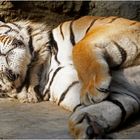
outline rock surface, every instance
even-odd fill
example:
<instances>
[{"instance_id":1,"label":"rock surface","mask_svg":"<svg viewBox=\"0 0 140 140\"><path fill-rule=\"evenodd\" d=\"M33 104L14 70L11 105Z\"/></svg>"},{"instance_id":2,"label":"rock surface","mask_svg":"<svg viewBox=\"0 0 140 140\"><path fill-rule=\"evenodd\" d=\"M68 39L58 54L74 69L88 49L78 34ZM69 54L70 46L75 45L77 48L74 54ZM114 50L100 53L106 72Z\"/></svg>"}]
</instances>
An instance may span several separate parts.
<instances>
[{"instance_id":1,"label":"rock surface","mask_svg":"<svg viewBox=\"0 0 140 140\"><path fill-rule=\"evenodd\" d=\"M45 139L43 138L50 139L65 139L72 138L69 133L67 122L71 112L65 110L50 102L43 102L35 104L22 104L15 100L11 101L7 100L2 100L1 98L0 103L0 139L30 139ZM114 133L110 134L110 137L122 139L121 138L129 139L128 138L134 139L132 138L140 138L140 120L138 119L140 115L136 116L138 117L133 117L128 120L126 124L122 128L115 131Z\"/></svg>"},{"instance_id":2,"label":"rock surface","mask_svg":"<svg viewBox=\"0 0 140 140\"><path fill-rule=\"evenodd\" d=\"M36 104L22 104L16 101L0 101L0 128L0 139L17 139L21 138L28 139L35 139L47 138L47 139L51 138L55 138L59 139L62 138L66 139L67 138L71 138L71 137L68 132L67 122L69 114L71 113L58 107L52 103L46 102L44 102Z\"/></svg>"},{"instance_id":3,"label":"rock surface","mask_svg":"<svg viewBox=\"0 0 140 140\"><path fill-rule=\"evenodd\" d=\"M34 20L38 22L47 22L47 24L52 25L56 25L60 23L69 19L72 19L80 17L84 15L108 16L110 15L126 17L126 18L140 20L140 1L1 1L0 4L0 19L3 20L7 21L23 19L30 19Z\"/></svg>"}]
</instances>

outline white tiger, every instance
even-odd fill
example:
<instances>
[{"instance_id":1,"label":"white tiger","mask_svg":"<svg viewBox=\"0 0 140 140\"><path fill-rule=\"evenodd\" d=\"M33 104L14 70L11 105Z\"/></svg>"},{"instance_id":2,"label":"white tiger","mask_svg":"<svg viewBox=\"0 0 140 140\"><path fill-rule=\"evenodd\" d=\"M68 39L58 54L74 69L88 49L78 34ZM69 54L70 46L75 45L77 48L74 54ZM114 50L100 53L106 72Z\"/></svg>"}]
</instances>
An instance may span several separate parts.
<instances>
[{"instance_id":1,"label":"white tiger","mask_svg":"<svg viewBox=\"0 0 140 140\"><path fill-rule=\"evenodd\" d=\"M8 23L1 22L0 25L0 96L3 97L8 95L8 96L12 97L17 98L22 102L37 102L42 99L41 94L37 93L39 92L39 80L44 66L49 60L48 58L50 53L47 47L48 38L48 34L49 28L44 25L45 24L34 23L30 21L20 21L16 22L12 22Z\"/></svg>"}]
</instances>

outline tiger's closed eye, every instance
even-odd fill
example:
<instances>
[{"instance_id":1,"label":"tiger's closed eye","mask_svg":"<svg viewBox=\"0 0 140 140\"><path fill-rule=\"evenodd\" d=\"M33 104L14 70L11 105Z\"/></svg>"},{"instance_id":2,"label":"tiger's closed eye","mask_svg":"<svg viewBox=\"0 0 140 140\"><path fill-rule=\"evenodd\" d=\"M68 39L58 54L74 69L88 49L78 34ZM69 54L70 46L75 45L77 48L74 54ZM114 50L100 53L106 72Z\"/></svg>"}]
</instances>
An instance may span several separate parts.
<instances>
[{"instance_id":1,"label":"tiger's closed eye","mask_svg":"<svg viewBox=\"0 0 140 140\"><path fill-rule=\"evenodd\" d=\"M24 43L20 40L14 39L12 43L12 45L16 47L24 45Z\"/></svg>"}]
</instances>

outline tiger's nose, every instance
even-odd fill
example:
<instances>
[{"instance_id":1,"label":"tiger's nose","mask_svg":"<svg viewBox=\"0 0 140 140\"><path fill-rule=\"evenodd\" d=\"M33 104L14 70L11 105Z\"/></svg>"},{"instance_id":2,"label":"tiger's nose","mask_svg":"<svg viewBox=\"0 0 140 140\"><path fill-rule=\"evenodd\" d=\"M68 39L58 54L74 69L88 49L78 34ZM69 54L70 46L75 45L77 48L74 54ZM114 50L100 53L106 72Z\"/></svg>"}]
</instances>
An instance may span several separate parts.
<instances>
[{"instance_id":1,"label":"tiger's nose","mask_svg":"<svg viewBox=\"0 0 140 140\"><path fill-rule=\"evenodd\" d=\"M6 74L7 78L11 81L15 81L19 76L19 74L15 74L11 69L6 69Z\"/></svg>"}]
</instances>

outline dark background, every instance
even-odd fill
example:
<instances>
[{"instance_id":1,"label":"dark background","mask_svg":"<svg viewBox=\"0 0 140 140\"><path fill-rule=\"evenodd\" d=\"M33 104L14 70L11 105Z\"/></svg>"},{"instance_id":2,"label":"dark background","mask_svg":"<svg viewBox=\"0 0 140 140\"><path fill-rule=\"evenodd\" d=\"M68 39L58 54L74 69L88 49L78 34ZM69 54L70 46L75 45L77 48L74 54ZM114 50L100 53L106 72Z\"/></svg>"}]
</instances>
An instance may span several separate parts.
<instances>
[{"instance_id":1,"label":"dark background","mask_svg":"<svg viewBox=\"0 0 140 140\"><path fill-rule=\"evenodd\" d=\"M47 22L48 25L54 25L54 26L66 20L80 17L84 15L89 15L106 16L113 15L125 17L131 19L133 19L140 20L140 2L138 1L1 1L0 4L0 19L6 21L16 20L23 19L30 19L34 20L38 22Z\"/></svg>"}]
</instances>

